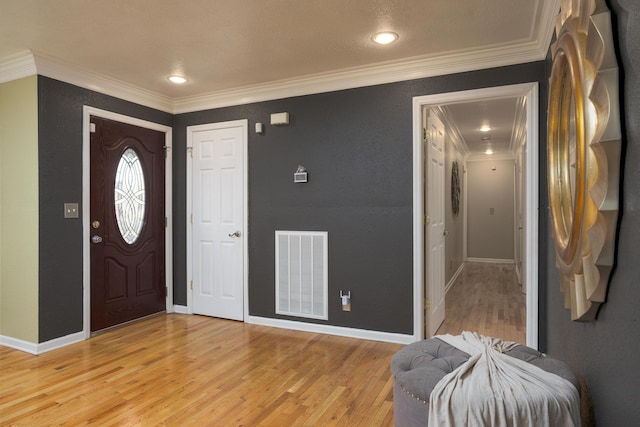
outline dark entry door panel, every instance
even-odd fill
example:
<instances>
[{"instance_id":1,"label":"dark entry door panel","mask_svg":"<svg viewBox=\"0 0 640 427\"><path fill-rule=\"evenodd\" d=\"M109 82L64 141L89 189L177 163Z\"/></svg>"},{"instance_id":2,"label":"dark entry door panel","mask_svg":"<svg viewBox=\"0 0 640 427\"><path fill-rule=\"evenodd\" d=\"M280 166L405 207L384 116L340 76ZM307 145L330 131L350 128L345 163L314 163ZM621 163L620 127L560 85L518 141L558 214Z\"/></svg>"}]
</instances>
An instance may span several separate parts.
<instances>
[{"instance_id":1,"label":"dark entry door panel","mask_svg":"<svg viewBox=\"0 0 640 427\"><path fill-rule=\"evenodd\" d=\"M91 269L91 332L166 310L165 267L165 133L92 116L91 121L95 126L95 132L91 133L90 164Z\"/></svg>"}]
</instances>

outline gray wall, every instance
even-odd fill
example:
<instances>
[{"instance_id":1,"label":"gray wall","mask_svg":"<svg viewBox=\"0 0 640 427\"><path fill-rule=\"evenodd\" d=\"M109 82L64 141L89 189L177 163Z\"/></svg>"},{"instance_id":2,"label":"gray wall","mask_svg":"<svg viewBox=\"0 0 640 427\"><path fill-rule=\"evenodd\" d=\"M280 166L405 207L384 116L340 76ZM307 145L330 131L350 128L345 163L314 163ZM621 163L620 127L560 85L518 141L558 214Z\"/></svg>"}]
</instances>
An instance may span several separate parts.
<instances>
[{"instance_id":1,"label":"gray wall","mask_svg":"<svg viewBox=\"0 0 640 427\"><path fill-rule=\"evenodd\" d=\"M413 96L538 81L544 102L546 62L515 66L293 98L173 116L169 114L45 77L38 77L40 254L39 341L43 342L82 331L82 221L62 219L62 205L66 202L82 202L82 106L87 105L174 127L174 216L174 304L186 305L186 125L240 119L268 123L271 112L290 111L292 125L280 128L268 126L264 135L249 134L250 259L249 272L250 314L274 317L274 256L273 232L277 229L329 230L330 296L329 324L390 332L413 334L412 233L411 100ZM353 311L347 314L339 310L337 292L341 287L353 290ZM299 163L309 168L309 184L293 185L291 175Z\"/></svg>"},{"instance_id":2,"label":"gray wall","mask_svg":"<svg viewBox=\"0 0 640 427\"><path fill-rule=\"evenodd\" d=\"M543 102L546 85L546 62L514 66L232 107L175 116L42 76L38 77L39 127L39 244L39 341L43 342L81 331L83 315L82 290L82 220L63 220L62 205L66 202L82 202L82 106L87 105L174 127L174 304L186 305L186 125L248 118L251 123L268 121L272 112L290 111L292 125L280 128L268 126L264 135L249 134L250 258L250 314L275 318L273 288L274 266L273 231L279 229L329 230L331 301L328 324L391 332L413 334L412 289L412 181L411 100L412 96L539 81ZM337 292L341 287L353 290L353 311L345 314L339 310ZM294 186L291 175L299 163L309 168L310 183Z\"/></svg>"},{"instance_id":3,"label":"gray wall","mask_svg":"<svg viewBox=\"0 0 640 427\"><path fill-rule=\"evenodd\" d=\"M445 282L448 284L452 277L464 261L464 212L466 208L464 201L464 177L465 163L462 155L456 145L450 132L447 132L445 142L445 228L448 233L445 240ZM458 165L458 176L460 187L460 196L459 213L454 217L451 202L451 179L452 165L453 161L457 161Z\"/></svg>"},{"instance_id":4,"label":"gray wall","mask_svg":"<svg viewBox=\"0 0 640 427\"><path fill-rule=\"evenodd\" d=\"M546 88L545 63L541 62L473 72L292 98L178 115L175 122L174 176L175 180L175 303L186 305L186 254L185 250L186 186L186 127L191 125L248 118L252 130L255 122L268 123L270 113L286 111L291 115L291 125L283 127L268 126L264 135L249 134L249 309L251 315L273 318L287 318L275 314L274 277L274 231L279 229L298 230L324 230L329 232L329 288L330 304L328 321L296 320L387 332L413 334L412 228L412 97L437 93L539 81L542 94ZM292 174L300 163L309 170L309 184L292 184ZM352 290L352 312L340 312L339 289Z\"/></svg>"},{"instance_id":5,"label":"gray wall","mask_svg":"<svg viewBox=\"0 0 640 427\"><path fill-rule=\"evenodd\" d=\"M83 106L87 105L170 126L174 118L169 114L94 92L39 75L38 80L38 142L39 180L39 343L63 336L82 331L83 325L82 258L82 215L77 219L63 219L63 202L73 202L82 203L82 128Z\"/></svg>"},{"instance_id":6,"label":"gray wall","mask_svg":"<svg viewBox=\"0 0 640 427\"><path fill-rule=\"evenodd\" d=\"M514 182L514 160L480 160L467 162L467 257L506 260L514 260L514 211L515 207Z\"/></svg>"},{"instance_id":7,"label":"gray wall","mask_svg":"<svg viewBox=\"0 0 640 427\"><path fill-rule=\"evenodd\" d=\"M542 301L546 315L542 317L541 328L545 328L548 354L566 361L577 373L585 378L592 397L596 422L600 426L640 426L640 407L638 400L640 393L640 175L640 40L640 3L636 0L612 0L610 4L617 15L617 33L619 37L619 64L623 69L624 75L621 92L623 100L624 116L626 132L621 189L620 224L617 254L617 265L611 279L606 303L601 308L596 321L585 323L571 322L569 311L563 307L557 271L554 267L553 248L550 240L540 245L547 252L543 258L548 267L541 271L541 286L546 288L546 296ZM546 193L542 205L545 215L545 224L548 224L548 205ZM543 235L550 236L551 231L548 226L542 229Z\"/></svg>"}]
</instances>

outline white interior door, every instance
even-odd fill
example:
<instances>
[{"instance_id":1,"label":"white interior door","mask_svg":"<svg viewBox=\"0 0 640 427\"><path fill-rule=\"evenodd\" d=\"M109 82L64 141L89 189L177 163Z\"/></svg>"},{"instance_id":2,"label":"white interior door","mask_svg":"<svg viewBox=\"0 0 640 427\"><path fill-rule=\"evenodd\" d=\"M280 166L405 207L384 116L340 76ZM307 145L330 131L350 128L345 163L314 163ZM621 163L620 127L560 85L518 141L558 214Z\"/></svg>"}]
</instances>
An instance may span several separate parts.
<instances>
[{"instance_id":1,"label":"white interior door","mask_svg":"<svg viewBox=\"0 0 640 427\"><path fill-rule=\"evenodd\" d=\"M426 320L427 324L425 329L429 337L434 335L445 318L445 279L444 275L445 261L445 218L444 209L445 199L444 195L445 187L445 137L443 123L431 112L427 118L426 164L426 171L427 181L425 187L427 205L425 211L428 217L426 226L427 258L425 263L427 284L426 288L427 302Z\"/></svg>"},{"instance_id":2,"label":"white interior door","mask_svg":"<svg viewBox=\"0 0 640 427\"><path fill-rule=\"evenodd\" d=\"M244 247L246 243L244 226L245 152L247 129L246 121L191 126L188 130L189 145L192 151L192 183L191 188L192 214L192 313L238 320L244 320Z\"/></svg>"}]
</instances>

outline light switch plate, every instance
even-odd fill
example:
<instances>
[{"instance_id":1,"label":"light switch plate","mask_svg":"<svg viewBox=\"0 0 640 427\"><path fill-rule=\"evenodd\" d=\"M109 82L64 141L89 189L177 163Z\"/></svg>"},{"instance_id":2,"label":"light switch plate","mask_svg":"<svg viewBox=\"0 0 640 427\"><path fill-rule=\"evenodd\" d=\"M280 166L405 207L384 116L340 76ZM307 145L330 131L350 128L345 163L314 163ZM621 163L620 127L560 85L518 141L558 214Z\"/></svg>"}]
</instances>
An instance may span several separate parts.
<instances>
[{"instance_id":1,"label":"light switch plate","mask_svg":"<svg viewBox=\"0 0 640 427\"><path fill-rule=\"evenodd\" d=\"M77 203L64 203L64 218L79 218L79 204Z\"/></svg>"}]
</instances>

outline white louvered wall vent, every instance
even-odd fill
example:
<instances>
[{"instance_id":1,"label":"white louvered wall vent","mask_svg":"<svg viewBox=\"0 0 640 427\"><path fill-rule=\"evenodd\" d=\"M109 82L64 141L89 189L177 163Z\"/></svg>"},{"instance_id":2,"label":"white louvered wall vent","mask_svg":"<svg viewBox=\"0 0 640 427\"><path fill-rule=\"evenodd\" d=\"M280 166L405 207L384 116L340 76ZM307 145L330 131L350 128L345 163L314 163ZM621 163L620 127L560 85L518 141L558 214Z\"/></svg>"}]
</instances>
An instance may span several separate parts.
<instances>
[{"instance_id":1,"label":"white louvered wall vent","mask_svg":"<svg viewBox=\"0 0 640 427\"><path fill-rule=\"evenodd\" d=\"M276 313L286 315L301 317L321 319L328 319L327 297L328 281L328 232L292 231L276 231L275 233L276 269Z\"/></svg>"}]
</instances>

